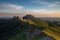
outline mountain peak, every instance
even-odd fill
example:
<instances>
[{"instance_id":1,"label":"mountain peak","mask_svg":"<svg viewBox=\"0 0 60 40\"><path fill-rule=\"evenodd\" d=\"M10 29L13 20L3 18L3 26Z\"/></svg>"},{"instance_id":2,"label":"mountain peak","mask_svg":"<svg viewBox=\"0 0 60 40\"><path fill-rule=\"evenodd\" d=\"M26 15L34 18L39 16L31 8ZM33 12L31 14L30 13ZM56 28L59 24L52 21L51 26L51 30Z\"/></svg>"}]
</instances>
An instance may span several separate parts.
<instances>
[{"instance_id":1,"label":"mountain peak","mask_svg":"<svg viewBox=\"0 0 60 40\"><path fill-rule=\"evenodd\" d=\"M22 18L24 19L31 19L36 18L32 15L27 15Z\"/></svg>"}]
</instances>

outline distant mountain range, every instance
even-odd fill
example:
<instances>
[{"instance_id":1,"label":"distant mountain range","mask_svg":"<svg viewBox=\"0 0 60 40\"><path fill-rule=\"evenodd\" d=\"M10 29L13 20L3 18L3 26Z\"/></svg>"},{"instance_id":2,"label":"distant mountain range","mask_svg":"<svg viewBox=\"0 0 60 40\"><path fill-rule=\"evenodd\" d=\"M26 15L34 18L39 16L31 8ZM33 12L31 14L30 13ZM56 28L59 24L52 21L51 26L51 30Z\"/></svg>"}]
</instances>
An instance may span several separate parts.
<instances>
[{"instance_id":1,"label":"distant mountain range","mask_svg":"<svg viewBox=\"0 0 60 40\"><path fill-rule=\"evenodd\" d=\"M40 18L44 20L56 21L60 21L60 18Z\"/></svg>"}]
</instances>

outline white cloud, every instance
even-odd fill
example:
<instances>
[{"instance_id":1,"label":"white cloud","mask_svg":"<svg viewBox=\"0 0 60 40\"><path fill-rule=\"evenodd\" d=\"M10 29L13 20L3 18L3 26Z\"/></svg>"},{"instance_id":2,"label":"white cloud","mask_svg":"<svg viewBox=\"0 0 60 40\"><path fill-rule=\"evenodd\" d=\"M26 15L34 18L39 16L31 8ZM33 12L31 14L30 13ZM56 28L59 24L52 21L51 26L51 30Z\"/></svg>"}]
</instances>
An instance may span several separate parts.
<instances>
[{"instance_id":1,"label":"white cloud","mask_svg":"<svg viewBox=\"0 0 60 40\"><path fill-rule=\"evenodd\" d=\"M36 12L40 12L47 11L45 9L41 9L39 10L27 10L29 11Z\"/></svg>"},{"instance_id":2,"label":"white cloud","mask_svg":"<svg viewBox=\"0 0 60 40\"><path fill-rule=\"evenodd\" d=\"M60 13L60 11L52 10L45 9L42 9L38 10L24 10L27 12L31 14L51 14L56 13Z\"/></svg>"},{"instance_id":3,"label":"white cloud","mask_svg":"<svg viewBox=\"0 0 60 40\"><path fill-rule=\"evenodd\" d=\"M8 4L8 6L11 8L20 9L24 8L21 6L14 5L12 4Z\"/></svg>"},{"instance_id":4,"label":"white cloud","mask_svg":"<svg viewBox=\"0 0 60 40\"><path fill-rule=\"evenodd\" d=\"M20 6L12 4L6 4L2 3L1 2L0 7L7 8L15 9L19 10L23 8L23 6Z\"/></svg>"},{"instance_id":5,"label":"white cloud","mask_svg":"<svg viewBox=\"0 0 60 40\"><path fill-rule=\"evenodd\" d=\"M48 4L48 7L54 7L59 6L60 3L59 2L56 2Z\"/></svg>"},{"instance_id":6,"label":"white cloud","mask_svg":"<svg viewBox=\"0 0 60 40\"><path fill-rule=\"evenodd\" d=\"M35 3L39 5L43 5L49 7L54 7L59 6L60 2L55 2L57 1L51 2L39 0L33 0L32 3Z\"/></svg>"},{"instance_id":7,"label":"white cloud","mask_svg":"<svg viewBox=\"0 0 60 40\"><path fill-rule=\"evenodd\" d=\"M50 7L59 6L55 4L51 4L47 6Z\"/></svg>"},{"instance_id":8,"label":"white cloud","mask_svg":"<svg viewBox=\"0 0 60 40\"><path fill-rule=\"evenodd\" d=\"M40 13L46 10L25 10L25 12L27 12L31 14L34 13Z\"/></svg>"}]
</instances>

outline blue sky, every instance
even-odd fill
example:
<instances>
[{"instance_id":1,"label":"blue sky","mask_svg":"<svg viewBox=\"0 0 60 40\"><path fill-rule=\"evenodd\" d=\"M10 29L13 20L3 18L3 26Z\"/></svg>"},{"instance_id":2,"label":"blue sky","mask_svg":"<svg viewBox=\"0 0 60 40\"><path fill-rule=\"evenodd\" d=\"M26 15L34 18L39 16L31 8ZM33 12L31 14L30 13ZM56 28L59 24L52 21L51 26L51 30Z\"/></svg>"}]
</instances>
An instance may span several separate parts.
<instances>
[{"instance_id":1,"label":"blue sky","mask_svg":"<svg viewBox=\"0 0 60 40\"><path fill-rule=\"evenodd\" d=\"M60 15L60 0L0 0L0 13L5 13L6 12L6 13L23 13L22 15L27 13L27 14L30 13L34 15L38 16L38 15L40 16L39 14L44 14L42 16L45 15L46 12L46 13L51 15L53 13L54 16L54 13L56 14L57 12ZM26 12L24 13L24 12ZM2 15L2 16L4 16ZM37 13L38 13L38 14ZM36 14L37 14L37 15ZM57 15L58 16L58 15ZM48 16L47 17L48 17Z\"/></svg>"}]
</instances>

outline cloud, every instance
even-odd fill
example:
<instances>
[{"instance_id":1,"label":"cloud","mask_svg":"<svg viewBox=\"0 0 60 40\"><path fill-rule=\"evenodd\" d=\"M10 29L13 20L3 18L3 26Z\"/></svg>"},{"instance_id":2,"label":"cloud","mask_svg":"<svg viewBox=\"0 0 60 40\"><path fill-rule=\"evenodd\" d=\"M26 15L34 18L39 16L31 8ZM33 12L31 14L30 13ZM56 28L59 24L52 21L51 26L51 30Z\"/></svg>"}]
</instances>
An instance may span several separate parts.
<instances>
[{"instance_id":1,"label":"cloud","mask_svg":"<svg viewBox=\"0 0 60 40\"><path fill-rule=\"evenodd\" d=\"M25 10L27 11L36 12L40 12L47 11L45 9L41 9L39 10Z\"/></svg>"},{"instance_id":2,"label":"cloud","mask_svg":"<svg viewBox=\"0 0 60 40\"><path fill-rule=\"evenodd\" d=\"M59 2L56 2L48 4L48 7L54 7L59 6L60 3Z\"/></svg>"},{"instance_id":3,"label":"cloud","mask_svg":"<svg viewBox=\"0 0 60 40\"><path fill-rule=\"evenodd\" d=\"M14 5L12 4L8 4L8 6L11 8L20 9L24 8L21 6Z\"/></svg>"},{"instance_id":4,"label":"cloud","mask_svg":"<svg viewBox=\"0 0 60 40\"><path fill-rule=\"evenodd\" d=\"M40 0L33 0L32 3L37 3L35 4L42 5L48 7L55 7L60 5L60 2L57 1L51 2Z\"/></svg>"},{"instance_id":5,"label":"cloud","mask_svg":"<svg viewBox=\"0 0 60 40\"><path fill-rule=\"evenodd\" d=\"M20 6L12 4L6 4L2 3L1 2L0 7L5 8L15 9L19 10L23 8L23 6Z\"/></svg>"},{"instance_id":6,"label":"cloud","mask_svg":"<svg viewBox=\"0 0 60 40\"><path fill-rule=\"evenodd\" d=\"M56 13L60 13L60 11L52 10L42 9L38 10L40 9L36 10L24 10L28 13L33 14L51 14Z\"/></svg>"},{"instance_id":7,"label":"cloud","mask_svg":"<svg viewBox=\"0 0 60 40\"><path fill-rule=\"evenodd\" d=\"M53 7L58 5L55 4L52 4L48 5L48 7Z\"/></svg>"}]
</instances>

